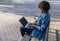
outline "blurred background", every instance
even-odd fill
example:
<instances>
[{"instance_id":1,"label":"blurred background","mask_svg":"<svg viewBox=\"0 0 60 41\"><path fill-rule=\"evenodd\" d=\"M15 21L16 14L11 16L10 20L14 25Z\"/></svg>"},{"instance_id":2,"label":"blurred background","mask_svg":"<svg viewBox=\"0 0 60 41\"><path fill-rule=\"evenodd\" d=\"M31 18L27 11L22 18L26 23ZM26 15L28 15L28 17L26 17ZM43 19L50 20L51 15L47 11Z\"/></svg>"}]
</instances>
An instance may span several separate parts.
<instances>
[{"instance_id":1,"label":"blurred background","mask_svg":"<svg viewBox=\"0 0 60 41\"><path fill-rule=\"evenodd\" d=\"M40 16L41 13L38 7L37 6L40 1L43 1L41 0L0 0L0 41L20 41L21 40L20 29L21 23L20 25L19 19L24 16L25 18L26 16L26 18L29 22L34 22L35 21L34 17L39 16ZM48 1L50 3L51 7L50 11L49 12L51 15L51 19L50 28L49 32L50 30L49 35L49 41L60 41L60 0L45 0ZM34 21L32 21L32 20L33 20Z\"/></svg>"}]
</instances>

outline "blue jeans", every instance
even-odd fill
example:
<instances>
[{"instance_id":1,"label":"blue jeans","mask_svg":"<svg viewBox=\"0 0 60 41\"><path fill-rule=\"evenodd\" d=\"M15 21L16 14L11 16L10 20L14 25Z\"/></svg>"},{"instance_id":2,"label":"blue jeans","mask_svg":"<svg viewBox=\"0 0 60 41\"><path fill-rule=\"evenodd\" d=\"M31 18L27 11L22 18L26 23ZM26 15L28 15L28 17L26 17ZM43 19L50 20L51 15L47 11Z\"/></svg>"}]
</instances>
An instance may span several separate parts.
<instances>
[{"instance_id":1,"label":"blue jeans","mask_svg":"<svg viewBox=\"0 0 60 41\"><path fill-rule=\"evenodd\" d=\"M30 35L33 30L33 29L24 28L23 25L21 28L20 26L20 31L22 36L26 35L25 34L26 31L28 35L29 34Z\"/></svg>"}]
</instances>

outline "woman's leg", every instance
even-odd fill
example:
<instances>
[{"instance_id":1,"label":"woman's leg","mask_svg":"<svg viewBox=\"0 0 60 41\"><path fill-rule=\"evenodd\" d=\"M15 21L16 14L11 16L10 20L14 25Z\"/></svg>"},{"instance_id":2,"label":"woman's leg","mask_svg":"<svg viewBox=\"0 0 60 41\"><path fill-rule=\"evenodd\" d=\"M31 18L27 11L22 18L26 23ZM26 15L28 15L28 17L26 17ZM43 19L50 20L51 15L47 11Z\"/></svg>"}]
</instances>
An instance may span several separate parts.
<instances>
[{"instance_id":1,"label":"woman's leg","mask_svg":"<svg viewBox=\"0 0 60 41\"><path fill-rule=\"evenodd\" d=\"M24 36L25 33L24 28L25 27L20 27L20 31L22 36Z\"/></svg>"},{"instance_id":2,"label":"woman's leg","mask_svg":"<svg viewBox=\"0 0 60 41\"><path fill-rule=\"evenodd\" d=\"M24 36L25 34L26 31L28 34L32 34L31 33L33 29L23 28L25 27L20 27L21 35Z\"/></svg>"}]
</instances>

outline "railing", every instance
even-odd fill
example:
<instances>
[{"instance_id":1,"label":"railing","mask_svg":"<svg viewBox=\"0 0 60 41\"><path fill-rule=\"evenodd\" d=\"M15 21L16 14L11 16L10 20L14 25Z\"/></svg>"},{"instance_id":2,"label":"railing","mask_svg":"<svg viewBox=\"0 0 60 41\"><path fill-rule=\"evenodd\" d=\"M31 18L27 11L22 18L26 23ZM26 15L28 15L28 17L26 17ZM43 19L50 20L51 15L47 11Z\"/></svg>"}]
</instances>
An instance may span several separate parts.
<instances>
[{"instance_id":1,"label":"railing","mask_svg":"<svg viewBox=\"0 0 60 41\"><path fill-rule=\"evenodd\" d=\"M50 28L49 33L50 33L57 35L53 38L57 41L60 41L60 30L52 29L51 30ZM51 37L53 37L52 35ZM54 31L51 31L52 30Z\"/></svg>"}]
</instances>

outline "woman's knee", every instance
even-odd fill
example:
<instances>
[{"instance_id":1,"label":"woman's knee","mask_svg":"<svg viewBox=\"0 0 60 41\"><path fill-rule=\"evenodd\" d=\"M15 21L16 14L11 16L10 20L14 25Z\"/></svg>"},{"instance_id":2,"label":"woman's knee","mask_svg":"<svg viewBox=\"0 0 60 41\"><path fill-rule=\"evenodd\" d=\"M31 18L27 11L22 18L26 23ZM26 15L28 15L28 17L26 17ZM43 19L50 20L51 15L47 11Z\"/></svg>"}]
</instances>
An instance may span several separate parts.
<instances>
[{"instance_id":1,"label":"woman's knee","mask_svg":"<svg viewBox=\"0 0 60 41\"><path fill-rule=\"evenodd\" d=\"M21 28L20 26L20 30L23 30L24 29L23 25Z\"/></svg>"}]
</instances>

